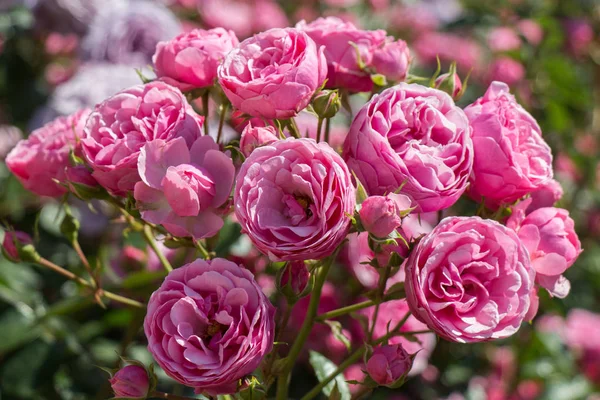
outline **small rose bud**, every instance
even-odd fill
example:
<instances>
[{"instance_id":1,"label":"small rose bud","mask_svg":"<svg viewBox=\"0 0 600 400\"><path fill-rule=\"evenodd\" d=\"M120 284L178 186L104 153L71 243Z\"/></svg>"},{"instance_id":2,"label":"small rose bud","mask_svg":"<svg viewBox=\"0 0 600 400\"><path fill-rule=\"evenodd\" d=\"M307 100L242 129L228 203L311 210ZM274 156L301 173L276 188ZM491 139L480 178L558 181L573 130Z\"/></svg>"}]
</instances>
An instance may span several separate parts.
<instances>
[{"instance_id":1,"label":"small rose bud","mask_svg":"<svg viewBox=\"0 0 600 400\"><path fill-rule=\"evenodd\" d=\"M297 301L298 299L307 295L310 290L309 284L310 282L310 274L307 267L303 261L290 261L281 270L278 281L278 289L289 299L293 302Z\"/></svg>"},{"instance_id":2,"label":"small rose bud","mask_svg":"<svg viewBox=\"0 0 600 400\"><path fill-rule=\"evenodd\" d=\"M411 210L411 199L405 195L392 193L385 196L372 196L367 198L362 204L359 214L361 222L366 231L377 237L386 237L396 229L401 226L402 218L407 215Z\"/></svg>"},{"instance_id":3,"label":"small rose bud","mask_svg":"<svg viewBox=\"0 0 600 400\"><path fill-rule=\"evenodd\" d=\"M409 355L400 344L382 346L375 348L373 353L366 364L368 374L377 384L392 388L396 388L402 385L405 379L412 367L414 356Z\"/></svg>"},{"instance_id":4,"label":"small rose bud","mask_svg":"<svg viewBox=\"0 0 600 400\"><path fill-rule=\"evenodd\" d=\"M454 73L446 73L439 76L435 81L435 88L443 91L451 95L453 99L458 100L462 94L462 83L458 75L455 71Z\"/></svg>"},{"instance_id":5,"label":"small rose bud","mask_svg":"<svg viewBox=\"0 0 600 400\"><path fill-rule=\"evenodd\" d=\"M77 165L75 166L70 166L65 169L65 179L70 192L72 193L82 200L89 200L95 198L106 198L107 192L101 187L93 176L89 168L84 165Z\"/></svg>"},{"instance_id":6,"label":"small rose bud","mask_svg":"<svg viewBox=\"0 0 600 400\"><path fill-rule=\"evenodd\" d=\"M16 263L22 261L20 255L20 248L24 246L32 244L33 242L32 238L27 233L20 231L6 231L2 245L3 253L7 259L11 261Z\"/></svg>"},{"instance_id":7,"label":"small rose bud","mask_svg":"<svg viewBox=\"0 0 600 400\"><path fill-rule=\"evenodd\" d=\"M323 90L317 94L313 100L313 108L319 117L323 118L331 118L337 114L341 107L341 99L338 90Z\"/></svg>"},{"instance_id":8,"label":"small rose bud","mask_svg":"<svg viewBox=\"0 0 600 400\"><path fill-rule=\"evenodd\" d=\"M127 365L114 374L109 380L116 397L127 399L146 399L150 388L150 380L147 371L142 366L136 365Z\"/></svg>"},{"instance_id":9,"label":"small rose bud","mask_svg":"<svg viewBox=\"0 0 600 400\"><path fill-rule=\"evenodd\" d=\"M241 135L240 144L240 148L243 154L247 157L251 154L254 149L261 146L270 144L279 140L276 129L272 126L258 127L253 127L250 122L244 129Z\"/></svg>"}]
</instances>

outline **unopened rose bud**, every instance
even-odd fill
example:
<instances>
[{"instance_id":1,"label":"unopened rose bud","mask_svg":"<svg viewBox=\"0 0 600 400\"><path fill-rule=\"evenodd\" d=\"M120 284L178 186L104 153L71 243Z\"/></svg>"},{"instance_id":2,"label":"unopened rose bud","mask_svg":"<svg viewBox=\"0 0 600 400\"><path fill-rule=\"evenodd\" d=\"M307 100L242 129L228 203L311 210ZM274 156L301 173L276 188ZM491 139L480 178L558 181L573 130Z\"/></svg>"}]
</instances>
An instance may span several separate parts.
<instances>
[{"instance_id":1,"label":"unopened rose bud","mask_svg":"<svg viewBox=\"0 0 600 400\"><path fill-rule=\"evenodd\" d=\"M402 385L405 379L412 367L414 356L409 355L399 343L394 345L388 345L377 347L367 362L367 372L374 382L380 385L392 388L396 388Z\"/></svg>"},{"instance_id":2,"label":"unopened rose bud","mask_svg":"<svg viewBox=\"0 0 600 400\"><path fill-rule=\"evenodd\" d=\"M4 256L9 260L16 263L22 261L20 254L20 249L24 246L32 244L33 242L32 238L27 233L20 231L6 231L2 245L2 247Z\"/></svg>"},{"instance_id":3,"label":"unopened rose bud","mask_svg":"<svg viewBox=\"0 0 600 400\"><path fill-rule=\"evenodd\" d=\"M367 198L362 204L359 214L361 222L366 231L377 237L386 237L400 226L402 222L402 217L406 216L411 210L411 199L405 195L392 193L385 196L372 196Z\"/></svg>"},{"instance_id":4,"label":"unopened rose bud","mask_svg":"<svg viewBox=\"0 0 600 400\"><path fill-rule=\"evenodd\" d=\"M462 83L458 75L455 71L454 73L446 73L439 76L435 81L435 88L443 91L447 93L453 97L453 99L458 100L462 94Z\"/></svg>"},{"instance_id":5,"label":"unopened rose bud","mask_svg":"<svg viewBox=\"0 0 600 400\"><path fill-rule=\"evenodd\" d=\"M95 198L104 198L107 194L105 190L101 187L93 176L90 170L84 165L78 165L74 166L70 166L65 169L65 176L69 191L78 197L83 200L89 200Z\"/></svg>"},{"instance_id":6,"label":"unopened rose bud","mask_svg":"<svg viewBox=\"0 0 600 400\"><path fill-rule=\"evenodd\" d=\"M294 302L308 294L310 290L309 284L310 282L310 274L308 269L303 261L293 261L287 263L282 269L277 282L278 288L286 297Z\"/></svg>"},{"instance_id":7,"label":"unopened rose bud","mask_svg":"<svg viewBox=\"0 0 600 400\"><path fill-rule=\"evenodd\" d=\"M127 365L114 374L109 380L112 388L117 398L132 399L146 399L150 388L150 381L146 369L138 365Z\"/></svg>"},{"instance_id":8,"label":"unopened rose bud","mask_svg":"<svg viewBox=\"0 0 600 400\"><path fill-rule=\"evenodd\" d=\"M341 99L337 90L323 90L314 97L313 103L313 108L319 117L324 118L331 118L337 114L341 107Z\"/></svg>"},{"instance_id":9,"label":"unopened rose bud","mask_svg":"<svg viewBox=\"0 0 600 400\"><path fill-rule=\"evenodd\" d=\"M252 153L252 151L258 147L270 144L279 140L276 129L272 126L258 127L253 127L250 122L243 130L240 141L240 148L243 154L247 157Z\"/></svg>"}]
</instances>

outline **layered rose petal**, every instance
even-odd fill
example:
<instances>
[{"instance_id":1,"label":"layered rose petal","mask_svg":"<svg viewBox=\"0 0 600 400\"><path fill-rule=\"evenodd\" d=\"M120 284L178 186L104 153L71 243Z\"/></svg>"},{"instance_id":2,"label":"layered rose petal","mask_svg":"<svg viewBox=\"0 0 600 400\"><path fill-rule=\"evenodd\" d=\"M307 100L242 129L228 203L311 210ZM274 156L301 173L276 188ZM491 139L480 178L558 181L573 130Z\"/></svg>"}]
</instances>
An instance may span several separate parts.
<instances>
[{"instance_id":1,"label":"layered rose petal","mask_svg":"<svg viewBox=\"0 0 600 400\"><path fill-rule=\"evenodd\" d=\"M473 162L473 150L468 121L462 110L456 106L450 96L439 90L413 84L399 84L376 95L360 110L354 119L344 145L344 157L370 195L382 195L393 192L403 185L402 192L413 198L421 212L435 211L447 208L454 204L466 189Z\"/></svg>"},{"instance_id":2,"label":"layered rose petal","mask_svg":"<svg viewBox=\"0 0 600 400\"><path fill-rule=\"evenodd\" d=\"M534 118L515 101L506 84L499 82L492 82L485 95L466 108L465 112L473 129L473 144L475 155L472 176L470 180L469 195L476 200L485 199L486 206L496 209L503 204L509 204L538 189L553 177L551 150L542 137L540 128Z\"/></svg>"},{"instance_id":3,"label":"layered rose petal","mask_svg":"<svg viewBox=\"0 0 600 400\"><path fill-rule=\"evenodd\" d=\"M316 89L320 87L325 79L327 66L323 52L306 33L291 28L283 29L276 28L261 33L242 42L228 54L218 71L219 83L234 107L252 116L270 119L286 119L294 116L308 105Z\"/></svg>"},{"instance_id":4,"label":"layered rose petal","mask_svg":"<svg viewBox=\"0 0 600 400\"><path fill-rule=\"evenodd\" d=\"M249 236L257 248L275 260L298 260L317 259L330 255L344 239L350 227L349 215L353 215L355 204L355 191L349 171L340 156L326 143L317 143L311 139L295 139L291 138L256 148L243 164L237 178L234 199L236 216L243 229Z\"/></svg>"},{"instance_id":5,"label":"layered rose petal","mask_svg":"<svg viewBox=\"0 0 600 400\"><path fill-rule=\"evenodd\" d=\"M253 371L272 348L274 337L274 309L249 271L225 259L217 258L209 261L198 260L174 270L170 273L157 291L151 295L144 324L144 329L148 342L148 348L158 363L168 375L184 385L196 388L197 392L213 395L234 392L237 387L237 381Z\"/></svg>"},{"instance_id":6,"label":"layered rose petal","mask_svg":"<svg viewBox=\"0 0 600 400\"><path fill-rule=\"evenodd\" d=\"M85 127L85 135L81 142L84 153L98 182L113 194L122 196L133 189L136 183L141 181L137 166L141 148L147 143L157 139L168 142L178 138L183 138L189 148L200 135L203 119L194 112L181 92L176 88L158 80L144 85L135 86L118 93L96 106Z\"/></svg>"},{"instance_id":7,"label":"layered rose petal","mask_svg":"<svg viewBox=\"0 0 600 400\"><path fill-rule=\"evenodd\" d=\"M491 220L484 220L478 217L447 217L435 229L421 240L406 263L406 279L405 284L408 303L413 314L441 336L449 340L464 343L503 338L515 334L530 308L530 297L535 277L535 271L531 266L527 250L514 231Z\"/></svg>"}]
</instances>

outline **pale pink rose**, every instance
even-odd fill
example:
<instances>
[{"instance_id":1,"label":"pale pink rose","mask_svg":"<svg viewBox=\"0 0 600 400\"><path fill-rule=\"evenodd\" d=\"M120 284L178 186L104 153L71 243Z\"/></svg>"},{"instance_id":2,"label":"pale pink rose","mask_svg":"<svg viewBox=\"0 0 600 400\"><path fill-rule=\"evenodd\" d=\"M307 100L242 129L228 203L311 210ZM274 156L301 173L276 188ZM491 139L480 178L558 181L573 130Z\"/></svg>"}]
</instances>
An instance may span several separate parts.
<instances>
[{"instance_id":1,"label":"pale pink rose","mask_svg":"<svg viewBox=\"0 0 600 400\"><path fill-rule=\"evenodd\" d=\"M408 196L400 194L391 193L385 196L369 196L362 204L359 213L361 222L366 231L378 237L386 237L392 232L399 228L402 222L402 214L410 212L412 201Z\"/></svg>"},{"instance_id":2,"label":"pale pink rose","mask_svg":"<svg viewBox=\"0 0 600 400\"><path fill-rule=\"evenodd\" d=\"M223 226L222 212L219 210L227 201L231 192L235 173L235 169L231 158L220 151L218 146L210 136L204 136L197 139L189 150L184 138L177 138L168 142L158 139L148 143L141 149L138 164L138 170L142 181L135 184L134 197L143 219L151 223L163 225L168 232L176 236L192 236L195 240L215 235Z\"/></svg>"},{"instance_id":3,"label":"pale pink rose","mask_svg":"<svg viewBox=\"0 0 600 400\"><path fill-rule=\"evenodd\" d=\"M529 19L522 19L517 24L517 28L522 35L526 38L528 42L535 46L539 45L543 39L544 33L543 28L536 21Z\"/></svg>"},{"instance_id":4,"label":"pale pink rose","mask_svg":"<svg viewBox=\"0 0 600 400\"><path fill-rule=\"evenodd\" d=\"M366 364L366 368L369 375L376 383L380 385L393 387L395 383L401 383L411 369L413 361L409 354L404 349L400 343L393 345L384 345L376 347Z\"/></svg>"},{"instance_id":5,"label":"pale pink rose","mask_svg":"<svg viewBox=\"0 0 600 400\"><path fill-rule=\"evenodd\" d=\"M19 141L16 146L7 156L5 161L8 168L18 179L26 189L43 196L58 197L67 192L67 188L54 181L65 182L65 170L71 167L69 155L72 150L78 155L82 155L76 139L83 137L83 128L90 113L90 109L85 109L64 117L59 117L33 132L27 139Z\"/></svg>"},{"instance_id":6,"label":"pale pink rose","mask_svg":"<svg viewBox=\"0 0 600 400\"><path fill-rule=\"evenodd\" d=\"M562 274L575 262L582 250L580 242L574 228L574 221L570 218L567 210L551 207L545 207L537 209L526 215L525 211L532 200L528 199L520 203L514 208L511 216L507 221L507 226L516 231L521 241L529 252L532 267L536 270L536 282L547 290L553 296L563 298L568 295L570 288L570 283Z\"/></svg>"},{"instance_id":7,"label":"pale pink rose","mask_svg":"<svg viewBox=\"0 0 600 400\"><path fill-rule=\"evenodd\" d=\"M478 217L447 217L417 244L406 263L406 274L405 287L410 308L414 315L426 324L439 335L451 341L466 343L505 338L513 334L518 330L530 307L530 296L535 278L535 270L531 267L528 252L514 231L492 220L485 220Z\"/></svg>"},{"instance_id":8,"label":"pale pink rose","mask_svg":"<svg viewBox=\"0 0 600 400\"><path fill-rule=\"evenodd\" d=\"M147 371L142 366L136 365L127 365L115 373L109 380L112 389L116 398L129 399L144 399L148 396L150 388L150 382Z\"/></svg>"},{"instance_id":9,"label":"pale pink rose","mask_svg":"<svg viewBox=\"0 0 600 400\"><path fill-rule=\"evenodd\" d=\"M200 259L171 271L158 290L154 292L149 300L144 325L145 334L148 340L148 349L162 369L171 377L184 385L196 388L197 392L212 395L236 392L238 380L256 369L273 347L275 323L274 319L275 309L266 297L250 272L234 263L220 257L207 261Z\"/></svg>"},{"instance_id":10,"label":"pale pink rose","mask_svg":"<svg viewBox=\"0 0 600 400\"><path fill-rule=\"evenodd\" d=\"M510 86L514 85L522 81L525 76L525 68L521 63L509 57L499 57L493 61L490 67L489 74L489 81L498 81L503 82Z\"/></svg>"},{"instance_id":11,"label":"pale pink rose","mask_svg":"<svg viewBox=\"0 0 600 400\"><path fill-rule=\"evenodd\" d=\"M20 262L19 248L33 243L33 240L30 235L24 232L20 231L5 231L3 240L1 248L2 248L4 255L8 257L12 261L16 262Z\"/></svg>"},{"instance_id":12,"label":"pale pink rose","mask_svg":"<svg viewBox=\"0 0 600 400\"><path fill-rule=\"evenodd\" d=\"M216 80L218 67L227 53L240 43L233 32L220 28L208 30L196 29L180 35L169 41L159 42L153 57L154 68L157 76L162 79L184 91L212 86Z\"/></svg>"},{"instance_id":13,"label":"pale pink rose","mask_svg":"<svg viewBox=\"0 0 600 400\"><path fill-rule=\"evenodd\" d=\"M176 88L160 81L156 81L142 85L138 85L117 93L95 107L86 125L84 138L81 140L83 151L90 165L94 171L93 175L101 185L115 195L125 196L128 191L132 191L136 183L140 181L137 165L141 148L148 142L158 139L168 142L180 137L184 139L189 148L202 133L203 117L198 116L187 102L182 93Z\"/></svg>"},{"instance_id":14,"label":"pale pink rose","mask_svg":"<svg viewBox=\"0 0 600 400\"><path fill-rule=\"evenodd\" d=\"M417 354L414 360L410 373L411 376L419 374L427 367L429 357L435 348L436 338L434 333L422 333L414 336L417 340L416 341L410 340L403 336L396 336L388 340L389 344L400 344L408 354ZM389 329L393 329L405 316L411 312L406 300L393 300L382 303L380 306L374 330L374 338L379 338L387 334ZM399 332L410 332L427 330L427 326L412 315L410 315L401 328ZM375 308L374 306L358 312L365 316L369 321L373 321Z\"/></svg>"},{"instance_id":15,"label":"pale pink rose","mask_svg":"<svg viewBox=\"0 0 600 400\"><path fill-rule=\"evenodd\" d=\"M464 112L457 106L449 95L439 90L418 85L401 83L378 94L362 107L354 119L344 145L344 158L366 189L369 195L381 195L394 192L403 184L402 192L413 198L418 212L440 211L453 205L466 189L473 162L473 146L471 140L471 130Z\"/></svg>"},{"instance_id":16,"label":"pale pink rose","mask_svg":"<svg viewBox=\"0 0 600 400\"><path fill-rule=\"evenodd\" d=\"M477 42L464 35L455 34L444 32L427 32L416 38L412 45L412 48L421 62L431 65L436 65L438 56L442 63L448 63L456 61L460 71L467 72L473 69L477 72L482 58L482 50Z\"/></svg>"},{"instance_id":17,"label":"pale pink rose","mask_svg":"<svg viewBox=\"0 0 600 400\"><path fill-rule=\"evenodd\" d=\"M495 52L503 52L508 51L515 50L519 49L521 45L521 41L517 33L512 28L508 27L496 27L491 30L488 34L487 42L490 49Z\"/></svg>"},{"instance_id":18,"label":"pale pink rose","mask_svg":"<svg viewBox=\"0 0 600 400\"><path fill-rule=\"evenodd\" d=\"M255 246L273 260L298 260L319 259L330 255L344 239L350 227L350 216L355 212L355 190L350 172L341 157L326 143L317 143L311 139L297 139L289 138L255 149L245 161L237 177L234 198L236 216L244 232L248 234Z\"/></svg>"},{"instance_id":19,"label":"pale pink rose","mask_svg":"<svg viewBox=\"0 0 600 400\"><path fill-rule=\"evenodd\" d=\"M228 54L218 70L219 82L228 98L236 108L249 115L271 119L287 119L294 116L308 105L314 93L322 84L326 76L326 61L322 51L306 33L292 28L272 29L245 40Z\"/></svg>"},{"instance_id":20,"label":"pale pink rose","mask_svg":"<svg viewBox=\"0 0 600 400\"><path fill-rule=\"evenodd\" d=\"M253 127L252 123L248 123L242 132L240 140L240 149L247 158L255 148L273 143L279 139L276 128L272 126L260 127L262 126Z\"/></svg>"},{"instance_id":21,"label":"pale pink rose","mask_svg":"<svg viewBox=\"0 0 600 400\"><path fill-rule=\"evenodd\" d=\"M536 190L531 193L531 202L526 210L526 214L543 207L551 207L562 198L563 194L563 189L560 183L553 178L546 183L542 185Z\"/></svg>"},{"instance_id":22,"label":"pale pink rose","mask_svg":"<svg viewBox=\"0 0 600 400\"><path fill-rule=\"evenodd\" d=\"M553 176L551 150L542 137L540 127L532 116L520 106L509 92L508 86L501 82L492 82L485 95L467 107L465 111L473 129L473 144L475 155L470 185L468 193L475 200L485 199L486 206L493 209L511 203L545 185Z\"/></svg>"},{"instance_id":23,"label":"pale pink rose","mask_svg":"<svg viewBox=\"0 0 600 400\"><path fill-rule=\"evenodd\" d=\"M328 70L326 88L343 88L353 92L367 92L372 90L373 86L370 74L381 74L393 82L405 80L411 60L409 49L404 41L395 39L382 30L368 31L359 29L353 24L334 17L320 18L310 23L301 20L295 27L304 31L320 46L324 46Z\"/></svg>"}]
</instances>

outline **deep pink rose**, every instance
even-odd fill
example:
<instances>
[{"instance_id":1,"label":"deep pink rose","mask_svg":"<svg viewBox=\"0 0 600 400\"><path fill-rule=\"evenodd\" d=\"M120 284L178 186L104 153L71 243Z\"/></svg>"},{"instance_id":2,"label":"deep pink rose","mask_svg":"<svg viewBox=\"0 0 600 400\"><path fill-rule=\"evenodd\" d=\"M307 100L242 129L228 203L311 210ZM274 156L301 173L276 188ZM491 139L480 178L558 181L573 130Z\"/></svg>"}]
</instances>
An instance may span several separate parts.
<instances>
[{"instance_id":1,"label":"deep pink rose","mask_svg":"<svg viewBox=\"0 0 600 400\"><path fill-rule=\"evenodd\" d=\"M546 207L551 207L562 198L563 194L563 189L560 183L553 178L546 183L540 186L538 189L531 193L531 202L528 207L526 213L529 213L539 208Z\"/></svg>"},{"instance_id":2,"label":"deep pink rose","mask_svg":"<svg viewBox=\"0 0 600 400\"><path fill-rule=\"evenodd\" d=\"M385 345L379 346L374 349L373 353L367 362L366 367L367 371L370 376L377 384L385 386L392 386L399 381L403 380L411 369L413 361L411 356L405 351L401 344Z\"/></svg>"},{"instance_id":3,"label":"deep pink rose","mask_svg":"<svg viewBox=\"0 0 600 400\"><path fill-rule=\"evenodd\" d=\"M5 231L4 238L2 243L2 247L4 255L8 257L11 261L16 262L20 262L19 248L33 243L33 240L30 235L24 232L20 231Z\"/></svg>"},{"instance_id":4,"label":"deep pink rose","mask_svg":"<svg viewBox=\"0 0 600 400\"><path fill-rule=\"evenodd\" d=\"M248 123L242 132L240 140L240 149L247 158L255 148L273 143L279 139L276 128L272 126L268 126L260 127L262 126L253 127L252 123Z\"/></svg>"},{"instance_id":5,"label":"deep pink rose","mask_svg":"<svg viewBox=\"0 0 600 400\"><path fill-rule=\"evenodd\" d=\"M542 137L540 128L534 118L520 106L509 92L508 86L501 82L492 82L485 95L469 106L465 110L473 129L473 145L475 153L469 195L476 200L484 198L487 206L491 208L497 208L503 204L509 204L536 190L549 181L553 175L551 150Z\"/></svg>"},{"instance_id":6,"label":"deep pink rose","mask_svg":"<svg viewBox=\"0 0 600 400\"><path fill-rule=\"evenodd\" d=\"M489 81L498 81L503 82L510 86L514 85L522 81L525 76L525 68L520 62L510 57L502 56L504 57L499 57L492 62L489 72Z\"/></svg>"},{"instance_id":7,"label":"deep pink rose","mask_svg":"<svg viewBox=\"0 0 600 400\"><path fill-rule=\"evenodd\" d=\"M27 190L42 196L58 197L65 193L67 189L54 181L65 182L65 169L71 168L69 156L71 150L80 155L80 150L75 137L82 137L86 120L90 114L90 110L85 109L64 117L59 117L36 130L26 139L19 141L16 146L7 156L5 161L8 168L18 179Z\"/></svg>"},{"instance_id":8,"label":"deep pink rose","mask_svg":"<svg viewBox=\"0 0 600 400\"><path fill-rule=\"evenodd\" d=\"M184 91L212 86L216 80L218 67L228 52L240 43L233 32L220 28L210 30L196 29L179 35L172 40L158 43L153 59L156 75L160 78Z\"/></svg>"},{"instance_id":9,"label":"deep pink rose","mask_svg":"<svg viewBox=\"0 0 600 400\"><path fill-rule=\"evenodd\" d=\"M594 39L594 29L590 22L584 19L566 19L563 24L566 41L566 47L574 56L582 56L587 52L590 45Z\"/></svg>"},{"instance_id":10,"label":"deep pink rose","mask_svg":"<svg viewBox=\"0 0 600 400\"><path fill-rule=\"evenodd\" d=\"M355 190L349 170L340 156L326 142L317 143L311 139L297 139L289 138L255 149L242 166L237 177L234 198L237 219L256 247L273 260L298 260L319 259L330 255L344 239L350 227L350 216L355 212Z\"/></svg>"},{"instance_id":11,"label":"deep pink rose","mask_svg":"<svg viewBox=\"0 0 600 400\"><path fill-rule=\"evenodd\" d=\"M447 217L429 234L422 239L412 252L406 263L406 276L405 285L409 306L414 315L426 324L439 335L451 341L467 343L508 337L518 330L530 307L530 296L535 277L535 270L531 267L528 252L514 231L492 220L485 220L478 217Z\"/></svg>"},{"instance_id":12,"label":"deep pink rose","mask_svg":"<svg viewBox=\"0 0 600 400\"><path fill-rule=\"evenodd\" d=\"M96 106L89 118L85 128L85 136L81 141L84 154L94 171L93 175L101 185L114 194L123 196L134 188L135 184L141 180L137 167L140 150L146 143L158 139L169 142L179 137L183 138L189 147L201 134L203 118L196 114L178 89L160 81L156 81L142 85L137 85L116 94Z\"/></svg>"},{"instance_id":13,"label":"deep pink rose","mask_svg":"<svg viewBox=\"0 0 600 400\"><path fill-rule=\"evenodd\" d=\"M224 205L228 199L232 188L235 172L232 159L220 151L218 146L210 136L204 136L197 139L189 150L184 138L176 138L168 142L158 139L148 143L141 149L138 164L139 174L142 180L135 185L134 196L143 219L154 224L161 224L174 236L191 236L197 239L213 236L223 227L223 221L218 208Z\"/></svg>"},{"instance_id":14,"label":"deep pink rose","mask_svg":"<svg viewBox=\"0 0 600 400\"><path fill-rule=\"evenodd\" d=\"M324 46L328 69L326 88L343 88L353 92L367 92L372 90L373 86L370 74L381 74L393 82L402 81L406 77L411 60L410 52L405 42L401 40L395 40L383 30L368 31L359 29L350 22L345 22L335 17L329 17L318 19L308 24L304 21L299 22L296 27L304 31L320 46Z\"/></svg>"},{"instance_id":15,"label":"deep pink rose","mask_svg":"<svg viewBox=\"0 0 600 400\"><path fill-rule=\"evenodd\" d=\"M273 345L275 324L274 319L275 310L249 271L228 260L217 258L208 261L200 259L171 271L160 287L150 298L144 324L144 330L149 343L148 348L158 363L169 376L184 385L196 388L197 392L212 395L235 392L238 380L257 368L266 354L270 352Z\"/></svg>"},{"instance_id":16,"label":"deep pink rose","mask_svg":"<svg viewBox=\"0 0 600 400\"><path fill-rule=\"evenodd\" d=\"M463 111L456 106L449 95L439 90L418 85L403 83L390 88L375 96L363 106L354 119L344 145L344 157L370 195L382 195L393 192L404 184L402 191L414 199L419 211L426 212L444 209L454 204L466 189L473 162L473 152L468 121Z\"/></svg>"},{"instance_id":17,"label":"deep pink rose","mask_svg":"<svg viewBox=\"0 0 600 400\"><path fill-rule=\"evenodd\" d=\"M566 297L570 290L570 282L562 275L575 261L581 252L581 244L574 229L574 221L570 218L567 210L553 207L545 207L537 209L526 215L525 211L532 200L527 199L514 208L511 216L507 222L507 226L517 232L518 236L529 252L532 267L536 270L536 283L548 290L551 295L561 298Z\"/></svg>"},{"instance_id":18,"label":"deep pink rose","mask_svg":"<svg viewBox=\"0 0 600 400\"><path fill-rule=\"evenodd\" d=\"M402 214L406 215L410 211L412 202L408 196L400 194L391 193L385 196L369 196L362 204L359 213L361 222L366 231L378 237L386 237L392 232L399 228L402 222Z\"/></svg>"},{"instance_id":19,"label":"deep pink rose","mask_svg":"<svg viewBox=\"0 0 600 400\"><path fill-rule=\"evenodd\" d=\"M326 61L322 51L306 33L292 28L280 29L276 28L263 32L243 41L227 55L218 70L219 82L233 106L250 115L270 119L286 119L294 116L308 105L314 93L322 84L326 76Z\"/></svg>"},{"instance_id":20,"label":"deep pink rose","mask_svg":"<svg viewBox=\"0 0 600 400\"><path fill-rule=\"evenodd\" d=\"M517 33L512 28L508 27L496 27L491 30L488 35L487 41L490 49L495 52L503 52L507 51L516 50L521 47L521 41Z\"/></svg>"},{"instance_id":21,"label":"deep pink rose","mask_svg":"<svg viewBox=\"0 0 600 400\"><path fill-rule=\"evenodd\" d=\"M436 338L434 333L422 333L414 336L418 341L410 340L403 336L395 336L388 341L389 344L398 344L402 346L407 353L412 354L417 353L410 371L410 376L420 374L427 367L429 357L435 348ZM379 338L386 335L390 329L393 329L410 311L406 299L401 300L393 300L382 303L380 306L374 331L374 338ZM410 315L400 329L400 332L410 332L427 330L427 326L412 315ZM375 306L358 312L365 316L369 321L373 321Z\"/></svg>"},{"instance_id":22,"label":"deep pink rose","mask_svg":"<svg viewBox=\"0 0 600 400\"><path fill-rule=\"evenodd\" d=\"M145 399L149 393L150 383L147 371L142 367L138 365L127 365L116 372L114 376L109 379L113 391L116 398L131 399Z\"/></svg>"}]
</instances>

